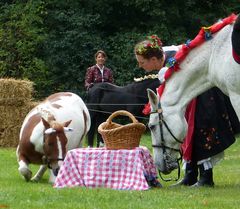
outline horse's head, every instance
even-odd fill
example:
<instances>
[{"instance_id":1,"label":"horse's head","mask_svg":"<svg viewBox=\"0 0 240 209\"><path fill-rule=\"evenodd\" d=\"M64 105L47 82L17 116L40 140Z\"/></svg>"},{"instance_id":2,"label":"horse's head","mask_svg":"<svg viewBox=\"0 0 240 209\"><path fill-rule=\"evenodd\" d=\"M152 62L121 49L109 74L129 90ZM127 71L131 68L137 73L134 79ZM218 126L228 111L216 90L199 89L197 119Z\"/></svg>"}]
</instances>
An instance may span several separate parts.
<instances>
[{"instance_id":1,"label":"horse's head","mask_svg":"<svg viewBox=\"0 0 240 209\"><path fill-rule=\"evenodd\" d=\"M55 121L48 122L43 117L42 120L44 127L44 142L43 147L44 153L43 162L44 160L47 165L48 163L48 167L52 169L55 176L57 176L60 167L65 157L67 151L66 146L68 141L66 136L65 133L73 130L71 128L67 128L68 126L71 122L71 120L68 121L63 123L62 124Z\"/></svg>"},{"instance_id":2,"label":"horse's head","mask_svg":"<svg viewBox=\"0 0 240 209\"><path fill-rule=\"evenodd\" d=\"M186 123L184 123L184 118L180 116L181 115L173 112L171 113L165 113L161 106L160 101L158 97L152 90L148 89L148 94L149 100L151 107L151 111L149 119L149 127L151 131L152 142L154 161L156 165L160 172L166 174L170 173L173 169L179 168L179 163L178 163L180 151L180 146L184 137L184 133L186 133Z\"/></svg>"}]
</instances>

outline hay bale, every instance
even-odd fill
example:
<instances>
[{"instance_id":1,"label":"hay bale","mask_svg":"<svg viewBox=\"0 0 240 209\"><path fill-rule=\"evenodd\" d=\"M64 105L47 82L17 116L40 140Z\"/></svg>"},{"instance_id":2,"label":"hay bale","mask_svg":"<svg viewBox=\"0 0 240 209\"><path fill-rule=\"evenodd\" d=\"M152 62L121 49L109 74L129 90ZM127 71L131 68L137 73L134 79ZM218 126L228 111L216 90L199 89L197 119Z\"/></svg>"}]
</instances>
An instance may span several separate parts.
<instances>
[{"instance_id":1,"label":"hay bale","mask_svg":"<svg viewBox=\"0 0 240 209\"><path fill-rule=\"evenodd\" d=\"M33 88L33 82L25 80L19 80L8 78L10 79L0 79L0 119L1 117L0 124L0 147L16 147L18 143L20 129L24 119L30 110L38 104L38 102L32 102Z\"/></svg>"},{"instance_id":2,"label":"hay bale","mask_svg":"<svg viewBox=\"0 0 240 209\"><path fill-rule=\"evenodd\" d=\"M0 106L0 117L3 118L0 122L0 147L15 147L18 145L19 139L20 130L24 119L29 112L34 107L39 103L37 102L28 102L30 103L25 103L25 105L13 108L12 106L6 107Z\"/></svg>"},{"instance_id":3,"label":"hay bale","mask_svg":"<svg viewBox=\"0 0 240 209\"><path fill-rule=\"evenodd\" d=\"M30 102L28 101L32 100L33 90L33 82L26 80L18 80L10 78L8 79L0 79L0 105L3 106L9 105L10 106L17 106L22 105L26 102Z\"/></svg>"}]
</instances>

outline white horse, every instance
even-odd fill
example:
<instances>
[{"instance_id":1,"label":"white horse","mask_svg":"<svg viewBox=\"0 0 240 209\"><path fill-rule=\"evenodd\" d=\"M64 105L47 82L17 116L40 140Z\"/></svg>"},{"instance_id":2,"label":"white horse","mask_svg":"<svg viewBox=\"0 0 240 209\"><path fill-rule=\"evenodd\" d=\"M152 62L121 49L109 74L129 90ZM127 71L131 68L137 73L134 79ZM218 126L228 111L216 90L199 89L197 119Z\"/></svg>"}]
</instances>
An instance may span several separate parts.
<instances>
[{"instance_id":1,"label":"white horse","mask_svg":"<svg viewBox=\"0 0 240 209\"><path fill-rule=\"evenodd\" d=\"M165 83L165 87L160 98L150 90L148 90L148 95L151 108L151 112L149 120L149 126L151 131L155 164L161 173L167 174L169 173L178 166L176 162L179 155L180 145L186 134L187 130L187 123L184 116L185 114L186 107L191 100L212 87L216 86L229 96L232 104L239 119L240 119L240 34L240 17L239 15L234 25L229 23L219 31L213 34L211 39L206 41L200 45L191 50L184 59L179 64L180 69L172 74L172 75Z\"/></svg>"},{"instance_id":2,"label":"white horse","mask_svg":"<svg viewBox=\"0 0 240 209\"><path fill-rule=\"evenodd\" d=\"M27 115L23 122L20 133L20 140L16 152L19 165L19 171L26 181L32 180L37 182L41 179L48 166L50 169L50 175L49 182L53 183L67 151L76 148L81 147L82 140L90 128L90 116L86 106L80 97L75 94L68 92L61 92L49 96L46 100L38 105L32 110ZM32 178L32 173L28 165L32 163L41 165L36 175Z\"/></svg>"}]
</instances>

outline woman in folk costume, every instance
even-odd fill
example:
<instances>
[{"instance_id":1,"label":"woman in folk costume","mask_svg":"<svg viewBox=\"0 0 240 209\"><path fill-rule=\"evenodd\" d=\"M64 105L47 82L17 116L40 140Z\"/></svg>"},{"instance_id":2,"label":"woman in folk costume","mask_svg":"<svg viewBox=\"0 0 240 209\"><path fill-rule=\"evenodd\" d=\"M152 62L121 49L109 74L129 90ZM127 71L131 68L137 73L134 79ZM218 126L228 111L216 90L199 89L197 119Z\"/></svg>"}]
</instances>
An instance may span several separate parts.
<instances>
[{"instance_id":1,"label":"woman in folk costume","mask_svg":"<svg viewBox=\"0 0 240 209\"><path fill-rule=\"evenodd\" d=\"M235 134L240 132L240 126L239 121L228 97L223 94L218 88L214 87L200 95L189 103L186 113L186 117L188 124L188 132L183 144L182 149L185 171L185 175L183 179L175 185L198 186L214 186L212 168L223 156L223 151L232 144L235 142ZM170 65L171 66L172 59L180 48L179 46L162 47L162 43L158 36L152 35L145 40L138 43L135 47L135 53L139 66L148 72L155 70L159 70L159 79L162 83L164 80L164 74ZM150 110L149 103L144 110L144 114L149 114ZM198 173L200 173L199 179L198 177Z\"/></svg>"}]
</instances>

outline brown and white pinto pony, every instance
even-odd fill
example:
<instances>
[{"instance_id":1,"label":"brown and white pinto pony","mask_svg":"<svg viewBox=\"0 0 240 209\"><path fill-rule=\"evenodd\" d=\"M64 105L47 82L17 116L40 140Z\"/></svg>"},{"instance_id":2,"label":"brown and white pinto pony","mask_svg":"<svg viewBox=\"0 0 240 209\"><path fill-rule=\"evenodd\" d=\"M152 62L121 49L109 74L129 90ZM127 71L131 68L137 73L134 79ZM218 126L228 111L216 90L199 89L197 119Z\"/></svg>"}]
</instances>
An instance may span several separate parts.
<instances>
[{"instance_id":1,"label":"brown and white pinto pony","mask_svg":"<svg viewBox=\"0 0 240 209\"><path fill-rule=\"evenodd\" d=\"M25 118L21 127L19 144L16 151L19 167L18 169L20 173L26 181L32 180L37 182L41 179L48 166L50 169L50 175L49 182L53 183L67 151L76 148L81 147L83 139L90 127L90 116L87 107L81 98L75 94L68 92L60 92L49 96L48 98L31 110ZM37 164L41 165L38 171L32 179L32 171L29 168L29 164Z\"/></svg>"}]
</instances>

